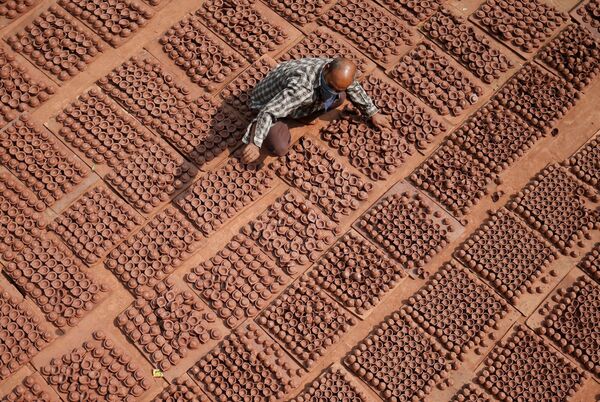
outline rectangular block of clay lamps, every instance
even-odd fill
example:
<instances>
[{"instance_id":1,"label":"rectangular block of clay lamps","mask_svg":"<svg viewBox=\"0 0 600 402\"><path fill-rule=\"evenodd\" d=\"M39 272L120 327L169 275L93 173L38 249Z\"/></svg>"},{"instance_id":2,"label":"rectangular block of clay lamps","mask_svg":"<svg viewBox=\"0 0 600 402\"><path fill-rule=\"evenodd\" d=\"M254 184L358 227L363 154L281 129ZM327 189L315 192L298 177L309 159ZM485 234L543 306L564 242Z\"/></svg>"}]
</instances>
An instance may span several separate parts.
<instances>
[{"instance_id":1,"label":"rectangular block of clay lamps","mask_svg":"<svg viewBox=\"0 0 600 402\"><path fill-rule=\"evenodd\" d=\"M53 231L62 238L75 254L90 266L106 255L109 250L125 239L136 226L143 223L142 218L127 204L110 190L103 186L98 186L86 192L48 226Z\"/></svg>"},{"instance_id":2,"label":"rectangular block of clay lamps","mask_svg":"<svg viewBox=\"0 0 600 402\"><path fill-rule=\"evenodd\" d=\"M273 185L273 174L271 170L254 164L245 165L236 157L232 157L221 167L212 172L208 173L192 184L175 202L189 220L193 222L202 232L206 236L210 236L236 215L271 189Z\"/></svg>"},{"instance_id":3,"label":"rectangular block of clay lamps","mask_svg":"<svg viewBox=\"0 0 600 402\"><path fill-rule=\"evenodd\" d=\"M426 20L430 17L439 9L440 9L445 0L434 0L422 2L414 2L407 0L382 0L381 4L389 9L392 13L413 26L415 26Z\"/></svg>"},{"instance_id":4,"label":"rectangular block of clay lamps","mask_svg":"<svg viewBox=\"0 0 600 402\"><path fill-rule=\"evenodd\" d=\"M185 276L185 280L194 288L225 323L229 328L234 328L245 319L249 317L255 317L291 280L252 240L241 234L234 236L228 244L214 256L195 267Z\"/></svg>"},{"instance_id":5,"label":"rectangular block of clay lamps","mask_svg":"<svg viewBox=\"0 0 600 402\"><path fill-rule=\"evenodd\" d=\"M97 0L59 0L58 3L70 13L84 23L105 41L115 47L124 43L142 27L144 27L153 16L154 12L151 8L136 0L116 0L108 6Z\"/></svg>"},{"instance_id":6,"label":"rectangular block of clay lamps","mask_svg":"<svg viewBox=\"0 0 600 402\"><path fill-rule=\"evenodd\" d=\"M31 110L36 108L49 99L55 92L55 87L33 77L29 73L24 65L17 61L15 57L12 53L0 48L0 81L0 127L3 127L11 121L17 118L20 113Z\"/></svg>"},{"instance_id":7,"label":"rectangular block of clay lamps","mask_svg":"<svg viewBox=\"0 0 600 402\"><path fill-rule=\"evenodd\" d=\"M202 236L182 214L175 207L168 206L152 218L143 228L109 253L104 265L136 296L144 296L148 293L152 295L156 284L164 279L169 275L186 259L195 251Z\"/></svg>"},{"instance_id":8,"label":"rectangular block of clay lamps","mask_svg":"<svg viewBox=\"0 0 600 402\"><path fill-rule=\"evenodd\" d=\"M324 14L335 2L335 0L303 0L295 2L290 2L283 0L267 0L266 3L268 5L281 16L293 23L300 25L305 25L316 21L320 15Z\"/></svg>"},{"instance_id":9,"label":"rectangular block of clay lamps","mask_svg":"<svg viewBox=\"0 0 600 402\"><path fill-rule=\"evenodd\" d=\"M247 66L245 59L223 42L215 37L201 22L200 18L196 16L187 16L166 31L159 40L163 52L181 69L186 73L190 80L212 94L219 87L240 73L243 68Z\"/></svg>"},{"instance_id":10,"label":"rectangular block of clay lamps","mask_svg":"<svg viewBox=\"0 0 600 402\"><path fill-rule=\"evenodd\" d=\"M582 95L570 83L545 71L534 64L527 64L518 71L491 100L491 104L495 109L499 105L505 106L517 113L527 121L543 130L550 130L556 122L562 118L576 103Z\"/></svg>"},{"instance_id":11,"label":"rectangular block of clay lamps","mask_svg":"<svg viewBox=\"0 0 600 402\"><path fill-rule=\"evenodd\" d=\"M27 12L40 2L36 0L17 0L15 1L5 2L0 9L0 27L3 27L11 23L11 21L18 18Z\"/></svg>"},{"instance_id":12,"label":"rectangular block of clay lamps","mask_svg":"<svg viewBox=\"0 0 600 402\"><path fill-rule=\"evenodd\" d=\"M246 69L231 82L220 92L219 97L234 109L245 119L249 122L258 112L249 108L248 104L252 92L256 84L262 80L269 72L277 66L277 63L270 58L265 56L255 62Z\"/></svg>"},{"instance_id":13,"label":"rectangular block of clay lamps","mask_svg":"<svg viewBox=\"0 0 600 402\"><path fill-rule=\"evenodd\" d=\"M578 266L599 283L600 283L600 243L596 243L591 251L585 255L579 263Z\"/></svg>"},{"instance_id":14,"label":"rectangular block of clay lamps","mask_svg":"<svg viewBox=\"0 0 600 402\"><path fill-rule=\"evenodd\" d=\"M598 10L600 10L600 0L584 0L575 8L570 13L571 17L576 20L579 24L587 29L596 39L600 39L600 20L598 17Z\"/></svg>"},{"instance_id":15,"label":"rectangular block of clay lamps","mask_svg":"<svg viewBox=\"0 0 600 402\"><path fill-rule=\"evenodd\" d=\"M318 206L335 222L339 222L344 216L348 216L359 207L360 203L366 200L373 186L357 175L351 172L336 160L332 152L326 149L310 138L302 137L291 148L286 155L273 162L270 167L283 179L303 192L311 203Z\"/></svg>"},{"instance_id":16,"label":"rectangular block of clay lamps","mask_svg":"<svg viewBox=\"0 0 600 402\"><path fill-rule=\"evenodd\" d=\"M288 190L272 204L269 208L253 221L242 228L241 232L250 238L264 251L274 258L277 265L283 269L287 274L294 275L304 266L310 262L316 261L321 253L327 249L342 232L337 225L302 196L293 190Z\"/></svg>"},{"instance_id":17,"label":"rectangular block of clay lamps","mask_svg":"<svg viewBox=\"0 0 600 402\"><path fill-rule=\"evenodd\" d=\"M0 380L4 380L29 362L29 360L52 341L53 337L50 326L45 324L26 304L13 297L4 289L0 288L0 336L2 340L0 344Z\"/></svg>"},{"instance_id":18,"label":"rectangular block of clay lamps","mask_svg":"<svg viewBox=\"0 0 600 402\"><path fill-rule=\"evenodd\" d=\"M49 388L38 375L33 374L26 377L7 394L3 396L3 400L7 402L30 401L34 401L57 402L58 400L54 393Z\"/></svg>"},{"instance_id":19,"label":"rectangular block of clay lamps","mask_svg":"<svg viewBox=\"0 0 600 402\"><path fill-rule=\"evenodd\" d=\"M419 167L410 175L410 180L418 187L428 193L451 213L456 217L464 217L478 201L488 193L488 186L494 181L500 180L496 174L486 165L449 140L441 146Z\"/></svg>"},{"instance_id":20,"label":"rectangular block of clay lamps","mask_svg":"<svg viewBox=\"0 0 600 402\"><path fill-rule=\"evenodd\" d=\"M587 373L577 368L564 357L548 346L535 334L523 325L516 325L508 338L500 342L488 356L482 369L478 374L476 381L496 398L501 401L515 400L519 398L526 400L568 400L580 389L585 379L589 377ZM532 387L533 380L540 386Z\"/></svg>"},{"instance_id":21,"label":"rectangular block of clay lamps","mask_svg":"<svg viewBox=\"0 0 600 402\"><path fill-rule=\"evenodd\" d=\"M303 369L293 365L289 362L283 349L251 321L246 327L236 330L218 346L196 363L188 372L191 377L200 384L205 392L215 401L229 401L235 394L242 400L283 400L285 395L299 384L298 378L304 374Z\"/></svg>"},{"instance_id":22,"label":"rectangular block of clay lamps","mask_svg":"<svg viewBox=\"0 0 600 402\"><path fill-rule=\"evenodd\" d=\"M457 366L457 361L451 363L447 358L448 353L438 344L432 341L422 328L408 318L408 314L403 309L393 313L373 329L369 335L354 347L344 359L345 366L366 383L385 400L400 399L412 400L416 399L423 400L436 385L440 388L445 388L449 371Z\"/></svg>"},{"instance_id":23,"label":"rectangular block of clay lamps","mask_svg":"<svg viewBox=\"0 0 600 402\"><path fill-rule=\"evenodd\" d=\"M27 115L23 115L0 133L0 162L33 191L36 196L48 206L52 205L79 183L89 174L89 169L73 155L56 139L47 131L36 123Z\"/></svg>"},{"instance_id":24,"label":"rectangular block of clay lamps","mask_svg":"<svg viewBox=\"0 0 600 402\"><path fill-rule=\"evenodd\" d=\"M178 401L179 402L211 402L209 398L202 392L201 387L192 380L186 376L182 376L175 379L150 402Z\"/></svg>"},{"instance_id":25,"label":"rectangular block of clay lamps","mask_svg":"<svg viewBox=\"0 0 600 402\"><path fill-rule=\"evenodd\" d=\"M17 32L9 36L6 40L13 50L21 54L45 72L61 81L66 81L83 71L87 69L87 64L91 63L97 56L105 50L106 45L98 38L86 32L80 24L68 13L57 5L52 5L41 13L27 25Z\"/></svg>"},{"instance_id":26,"label":"rectangular block of clay lamps","mask_svg":"<svg viewBox=\"0 0 600 402\"><path fill-rule=\"evenodd\" d=\"M384 65L390 64L409 47L413 45L416 35L406 27L404 23L371 1L349 0L344 2L338 2L325 14L320 17L320 22L330 29L341 34L366 55L378 63Z\"/></svg>"},{"instance_id":27,"label":"rectangular block of clay lamps","mask_svg":"<svg viewBox=\"0 0 600 402\"><path fill-rule=\"evenodd\" d=\"M571 172L584 182L593 187L600 192L600 166L598 166L597 162L600 158L600 138L598 133L589 143L585 145L570 158L564 164L569 167Z\"/></svg>"},{"instance_id":28,"label":"rectangular block of clay lamps","mask_svg":"<svg viewBox=\"0 0 600 402\"><path fill-rule=\"evenodd\" d=\"M222 335L216 324L216 316L212 311L208 311L194 296L191 291L180 291L170 277L155 285L155 293L150 297L139 297L124 311L116 319L116 324L128 338L146 357L153 365L164 372L177 365L193 351L203 346L221 339Z\"/></svg>"},{"instance_id":29,"label":"rectangular block of clay lamps","mask_svg":"<svg viewBox=\"0 0 600 402\"><path fill-rule=\"evenodd\" d=\"M329 368L324 371L312 382L308 384L303 391L289 402L313 402L323 400L327 400L335 395L341 401L364 402L368 402L368 397L364 391L358 386L352 376L338 368Z\"/></svg>"},{"instance_id":30,"label":"rectangular block of clay lamps","mask_svg":"<svg viewBox=\"0 0 600 402\"><path fill-rule=\"evenodd\" d=\"M488 103L481 108L449 136L452 141L465 149L471 154L498 173L504 170L521 157L543 137L546 133L523 120L520 116L512 111L501 106L495 107Z\"/></svg>"},{"instance_id":31,"label":"rectangular block of clay lamps","mask_svg":"<svg viewBox=\"0 0 600 402\"><path fill-rule=\"evenodd\" d=\"M530 225L541 233L564 254L585 238L590 238L590 231L600 227L597 208L590 204L599 202L598 196L593 190L582 183L569 173L565 167L554 165L550 165L543 170L507 204L508 208L514 211L519 215Z\"/></svg>"},{"instance_id":32,"label":"rectangular block of clay lamps","mask_svg":"<svg viewBox=\"0 0 600 402\"><path fill-rule=\"evenodd\" d=\"M61 242L47 234L44 240L37 239L9 260L4 271L21 291L28 296L38 305L49 321L59 328L68 326L73 327L103 299L108 288L85 273L83 263Z\"/></svg>"},{"instance_id":33,"label":"rectangular block of clay lamps","mask_svg":"<svg viewBox=\"0 0 600 402\"><path fill-rule=\"evenodd\" d=\"M506 209L502 208L492 215L490 219L482 225L463 243L455 250L455 257L465 265L484 279L512 304L516 305L525 292L534 292L539 279L558 255L557 251L546 243L542 236L530 228L523 222ZM558 272L551 270L550 275L556 276Z\"/></svg>"},{"instance_id":34,"label":"rectangular block of clay lamps","mask_svg":"<svg viewBox=\"0 0 600 402\"><path fill-rule=\"evenodd\" d=\"M545 336L552 341L565 353L572 357L597 378L600 378L600 345L593 334L597 329L597 324L600 317L600 310L597 303L600 298L600 285L584 275L579 277L570 286L559 288L556 295L552 298L553 306L549 311L544 308L545 316L542 322L542 326L538 329L538 333Z\"/></svg>"},{"instance_id":35,"label":"rectangular block of clay lamps","mask_svg":"<svg viewBox=\"0 0 600 402\"><path fill-rule=\"evenodd\" d=\"M13 178L8 172L0 172L0 255L4 260L9 260L13 257L15 253L23 249L27 244L31 244L35 238L39 237L46 225L45 219L41 213L46 209L46 205L38 199L18 181Z\"/></svg>"},{"instance_id":36,"label":"rectangular block of clay lamps","mask_svg":"<svg viewBox=\"0 0 600 402\"><path fill-rule=\"evenodd\" d=\"M110 397L123 401L131 401L135 400L151 387L152 383L140 368L132 360L131 356L102 331L95 331L86 341L63 355L52 358L49 364L41 367L40 372L51 386L55 388L61 397L68 401L91 400L103 400Z\"/></svg>"}]
</instances>

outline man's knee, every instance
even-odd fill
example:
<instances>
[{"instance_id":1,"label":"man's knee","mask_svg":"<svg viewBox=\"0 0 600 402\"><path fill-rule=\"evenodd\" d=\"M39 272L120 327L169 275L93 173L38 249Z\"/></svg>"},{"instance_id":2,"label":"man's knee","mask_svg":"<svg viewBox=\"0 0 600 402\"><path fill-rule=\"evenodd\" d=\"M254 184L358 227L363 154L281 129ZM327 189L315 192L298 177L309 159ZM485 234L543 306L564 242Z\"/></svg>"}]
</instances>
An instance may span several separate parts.
<instances>
[{"instance_id":1,"label":"man's knee","mask_svg":"<svg viewBox=\"0 0 600 402\"><path fill-rule=\"evenodd\" d=\"M267 137L263 140L262 148L271 154L277 156L282 156L286 154L288 150L291 143L291 134L288 125L282 122L277 122L272 125L268 133Z\"/></svg>"}]
</instances>

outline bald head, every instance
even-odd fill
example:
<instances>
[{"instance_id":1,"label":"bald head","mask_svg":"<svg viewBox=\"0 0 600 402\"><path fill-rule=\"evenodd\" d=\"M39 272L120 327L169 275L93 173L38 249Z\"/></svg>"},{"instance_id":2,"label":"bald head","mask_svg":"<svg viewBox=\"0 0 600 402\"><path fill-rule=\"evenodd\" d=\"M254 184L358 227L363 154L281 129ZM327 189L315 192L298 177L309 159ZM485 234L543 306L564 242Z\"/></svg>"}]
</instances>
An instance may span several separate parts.
<instances>
[{"instance_id":1,"label":"bald head","mask_svg":"<svg viewBox=\"0 0 600 402\"><path fill-rule=\"evenodd\" d=\"M336 58L327 65L324 71L324 78L328 86L339 92L345 91L354 81L356 72L356 65L351 60L344 58Z\"/></svg>"}]
</instances>

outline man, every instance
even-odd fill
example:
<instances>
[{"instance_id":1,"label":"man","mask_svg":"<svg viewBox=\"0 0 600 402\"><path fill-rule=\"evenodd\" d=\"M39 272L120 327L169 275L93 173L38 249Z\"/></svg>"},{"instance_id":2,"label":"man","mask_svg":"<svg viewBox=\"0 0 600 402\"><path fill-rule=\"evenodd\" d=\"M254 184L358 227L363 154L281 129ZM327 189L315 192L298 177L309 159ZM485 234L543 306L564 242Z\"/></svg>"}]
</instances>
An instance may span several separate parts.
<instances>
[{"instance_id":1,"label":"man","mask_svg":"<svg viewBox=\"0 0 600 402\"><path fill-rule=\"evenodd\" d=\"M321 58L306 58L282 63L267 75L254 89L249 104L250 108L258 111L258 115L249 126L243 139L245 146L242 152L242 161L246 163L253 162L259 158L262 150L273 155L281 156L286 154L291 142L291 137L288 126L279 120L285 118L299 118L316 115L335 108L342 104L347 97L374 126L380 129L391 128L389 119L381 114L359 83L355 80L356 66L352 61L342 58L331 59Z\"/></svg>"}]
</instances>

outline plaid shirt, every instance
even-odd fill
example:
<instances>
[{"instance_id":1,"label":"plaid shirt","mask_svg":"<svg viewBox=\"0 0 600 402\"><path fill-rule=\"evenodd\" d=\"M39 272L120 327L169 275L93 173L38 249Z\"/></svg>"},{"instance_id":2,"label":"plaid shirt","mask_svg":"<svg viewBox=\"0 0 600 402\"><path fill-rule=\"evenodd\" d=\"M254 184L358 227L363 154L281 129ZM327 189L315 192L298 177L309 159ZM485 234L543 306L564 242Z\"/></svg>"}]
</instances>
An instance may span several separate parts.
<instances>
[{"instance_id":1,"label":"plaid shirt","mask_svg":"<svg viewBox=\"0 0 600 402\"><path fill-rule=\"evenodd\" d=\"M260 148L271 127L278 120L286 117L297 118L308 116L323 110L323 100L319 92L321 71L326 64L333 60L324 58L306 58L281 63L260 82L254 88L249 104L250 108L259 111L252 123L256 123L256 127L253 142ZM378 112L377 108L358 82L354 81L346 90L347 97L363 114L369 117ZM250 135L250 124L243 139L243 143L248 143Z\"/></svg>"}]
</instances>

